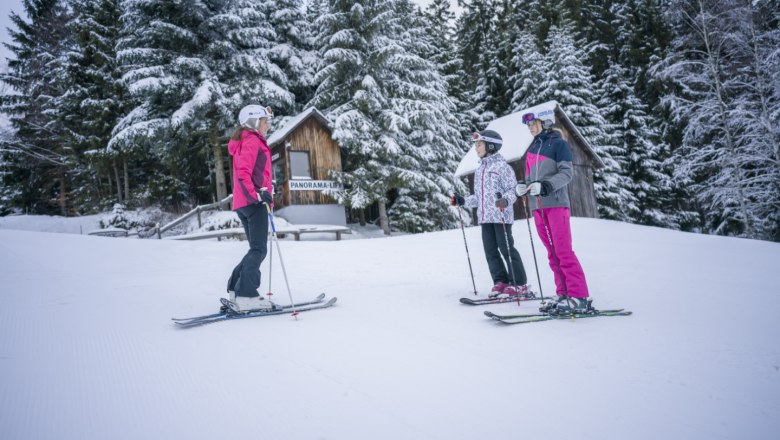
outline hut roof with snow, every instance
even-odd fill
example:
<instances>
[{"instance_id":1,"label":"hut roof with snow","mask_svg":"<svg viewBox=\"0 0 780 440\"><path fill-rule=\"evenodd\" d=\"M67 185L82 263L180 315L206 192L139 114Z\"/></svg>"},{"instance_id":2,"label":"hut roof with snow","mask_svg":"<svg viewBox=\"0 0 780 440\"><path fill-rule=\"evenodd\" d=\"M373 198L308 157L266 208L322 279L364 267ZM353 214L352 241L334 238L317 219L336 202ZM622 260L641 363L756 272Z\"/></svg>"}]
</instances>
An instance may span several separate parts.
<instances>
[{"instance_id":1,"label":"hut roof with snow","mask_svg":"<svg viewBox=\"0 0 780 440\"><path fill-rule=\"evenodd\" d=\"M574 167L574 177L568 187L571 203L571 215L583 217L598 217L597 207L593 182L593 172L604 166L587 139L580 132L556 101L550 101L501 117L490 122L486 128L497 132L502 136L503 144L500 153L513 168L519 181L524 180L525 166L525 155L534 138L522 120L522 115L531 112L541 116L554 114L556 126L562 132L572 151ZM472 189L473 187L473 176L479 165L479 159L474 148L471 148L462 159L455 172L455 176L467 178ZM515 218L523 218L524 214L519 202L515 207Z\"/></svg>"}]
</instances>

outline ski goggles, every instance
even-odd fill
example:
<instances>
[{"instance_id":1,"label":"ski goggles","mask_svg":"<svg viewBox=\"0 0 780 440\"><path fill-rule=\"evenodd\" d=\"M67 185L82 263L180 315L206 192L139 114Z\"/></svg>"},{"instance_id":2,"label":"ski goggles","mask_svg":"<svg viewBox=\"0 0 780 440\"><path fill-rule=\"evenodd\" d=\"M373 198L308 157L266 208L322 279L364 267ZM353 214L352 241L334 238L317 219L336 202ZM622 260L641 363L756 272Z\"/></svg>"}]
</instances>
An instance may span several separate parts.
<instances>
[{"instance_id":1,"label":"ski goggles","mask_svg":"<svg viewBox=\"0 0 780 440\"><path fill-rule=\"evenodd\" d=\"M474 132L471 136L473 142L480 141L482 141L499 145L501 145L503 140L495 138L486 136L484 136L476 132Z\"/></svg>"},{"instance_id":2,"label":"ski goggles","mask_svg":"<svg viewBox=\"0 0 780 440\"><path fill-rule=\"evenodd\" d=\"M522 123L527 125L538 119L535 115L534 113L527 113L522 116Z\"/></svg>"}]
</instances>

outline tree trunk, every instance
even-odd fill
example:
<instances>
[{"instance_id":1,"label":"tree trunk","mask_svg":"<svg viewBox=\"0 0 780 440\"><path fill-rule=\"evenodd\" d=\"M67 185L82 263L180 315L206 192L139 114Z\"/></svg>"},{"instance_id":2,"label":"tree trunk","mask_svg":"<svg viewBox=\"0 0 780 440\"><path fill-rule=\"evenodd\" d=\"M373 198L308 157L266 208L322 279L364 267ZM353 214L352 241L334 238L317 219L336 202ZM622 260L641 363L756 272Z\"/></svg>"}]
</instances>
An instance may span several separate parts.
<instances>
[{"instance_id":1,"label":"tree trunk","mask_svg":"<svg viewBox=\"0 0 780 440\"><path fill-rule=\"evenodd\" d=\"M110 194L113 190L113 181L112 177L111 172L110 170L107 170L106 174L108 182L108 194Z\"/></svg>"},{"instance_id":2,"label":"tree trunk","mask_svg":"<svg viewBox=\"0 0 780 440\"><path fill-rule=\"evenodd\" d=\"M391 235L390 231L389 222L388 215L387 217L386 203L382 201L378 202L379 214L380 227L384 232L385 235Z\"/></svg>"},{"instance_id":3,"label":"tree trunk","mask_svg":"<svg viewBox=\"0 0 780 440\"><path fill-rule=\"evenodd\" d=\"M222 200L227 197L227 185L224 165L223 150L221 146L216 144L213 144L212 148L214 156L215 166L215 178L217 201Z\"/></svg>"},{"instance_id":4,"label":"tree trunk","mask_svg":"<svg viewBox=\"0 0 780 440\"><path fill-rule=\"evenodd\" d=\"M124 200L128 201L130 200L129 177L128 166L128 162L126 158L123 158L124 183L124 185L125 195Z\"/></svg>"},{"instance_id":5,"label":"tree trunk","mask_svg":"<svg viewBox=\"0 0 780 440\"><path fill-rule=\"evenodd\" d=\"M122 192L121 181L118 168L115 159L112 164L112 165L114 172L116 184L117 203L122 203Z\"/></svg>"},{"instance_id":6,"label":"tree trunk","mask_svg":"<svg viewBox=\"0 0 780 440\"><path fill-rule=\"evenodd\" d=\"M366 220L365 209L359 209L358 212L358 218L360 226L366 226Z\"/></svg>"},{"instance_id":7,"label":"tree trunk","mask_svg":"<svg viewBox=\"0 0 780 440\"><path fill-rule=\"evenodd\" d=\"M60 184L58 202L60 210L62 216L67 216L67 203L66 186L64 169L61 166L58 171L59 177L59 182Z\"/></svg>"}]
</instances>

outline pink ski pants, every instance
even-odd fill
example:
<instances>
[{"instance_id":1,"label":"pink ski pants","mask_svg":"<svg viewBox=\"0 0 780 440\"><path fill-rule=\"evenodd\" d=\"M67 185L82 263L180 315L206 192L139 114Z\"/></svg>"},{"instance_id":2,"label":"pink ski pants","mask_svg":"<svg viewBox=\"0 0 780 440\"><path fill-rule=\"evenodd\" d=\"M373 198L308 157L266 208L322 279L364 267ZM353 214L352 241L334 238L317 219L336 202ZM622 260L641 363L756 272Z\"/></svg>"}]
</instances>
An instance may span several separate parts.
<instances>
[{"instance_id":1,"label":"pink ski pants","mask_svg":"<svg viewBox=\"0 0 780 440\"><path fill-rule=\"evenodd\" d=\"M542 242L547 249L549 264L555 276L556 291L558 295L566 294L571 297L583 298L588 297L589 293L584 273L579 261L572 248L572 239L570 225L570 208L556 207L533 211L534 218L537 230ZM549 237L545 227L545 221L549 230Z\"/></svg>"}]
</instances>

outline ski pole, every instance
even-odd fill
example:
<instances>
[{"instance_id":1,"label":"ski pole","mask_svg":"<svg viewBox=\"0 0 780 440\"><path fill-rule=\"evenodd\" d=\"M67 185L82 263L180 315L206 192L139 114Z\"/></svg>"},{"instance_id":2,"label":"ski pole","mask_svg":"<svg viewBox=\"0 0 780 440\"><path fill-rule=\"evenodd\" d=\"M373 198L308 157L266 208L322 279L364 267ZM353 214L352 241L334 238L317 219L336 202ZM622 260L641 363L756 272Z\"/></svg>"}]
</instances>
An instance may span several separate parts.
<instances>
[{"instance_id":1,"label":"ski pole","mask_svg":"<svg viewBox=\"0 0 780 440\"><path fill-rule=\"evenodd\" d=\"M474 295L477 295L477 291L475 283L471 261L466 238L464 224L461 213L461 207L457 206L458 215L459 219L464 241L466 252L472 283L474 290Z\"/></svg>"},{"instance_id":2,"label":"ski pole","mask_svg":"<svg viewBox=\"0 0 780 440\"><path fill-rule=\"evenodd\" d=\"M526 216L527 223L529 234L529 238L531 243L532 253L533 258L536 272L537 280L539 287L541 299L541 305L545 305L545 299L543 293L539 272L533 237L530 221L530 214L528 206L527 196L523 194L522 199Z\"/></svg>"},{"instance_id":3,"label":"ski pole","mask_svg":"<svg viewBox=\"0 0 780 440\"><path fill-rule=\"evenodd\" d=\"M566 285L565 280L563 276L557 254L549 227L547 221L542 202L542 197L537 194L537 203L539 207L540 213L544 227L548 240L550 244L553 257L557 270L557 274L561 281L563 289L563 295L567 302L570 302Z\"/></svg>"},{"instance_id":4,"label":"ski pole","mask_svg":"<svg viewBox=\"0 0 780 440\"><path fill-rule=\"evenodd\" d=\"M270 298L271 297L273 296L272 289L272 277L273 269L272 271L273 264L272 266L273 260L273 245L271 245L269 250L269 254L268 277L268 290L267 294ZM271 219L271 223L273 226L272 218L273 217L269 217L270 221ZM272 239L273 241L273 237L272 235Z\"/></svg>"},{"instance_id":5,"label":"ski pole","mask_svg":"<svg viewBox=\"0 0 780 440\"><path fill-rule=\"evenodd\" d=\"M266 204L267 209L272 229L272 236L277 248L277 251L279 255L279 259L286 285L288 294L290 300L291 306L292 312L293 310L292 316L297 320L298 313L296 310L295 304L292 296L283 260L274 222L273 217L272 209L269 204Z\"/></svg>"},{"instance_id":6,"label":"ski pole","mask_svg":"<svg viewBox=\"0 0 780 440\"><path fill-rule=\"evenodd\" d=\"M512 282L515 289L517 289L517 285L515 276L511 254L510 244L505 222L503 216L505 208L499 208L502 215L502 223L505 240L507 248L507 257L509 262L511 277L512 275ZM497 200L502 198L502 194L497 191L496 196ZM518 293L517 297L518 305L520 305L520 296Z\"/></svg>"}]
</instances>

